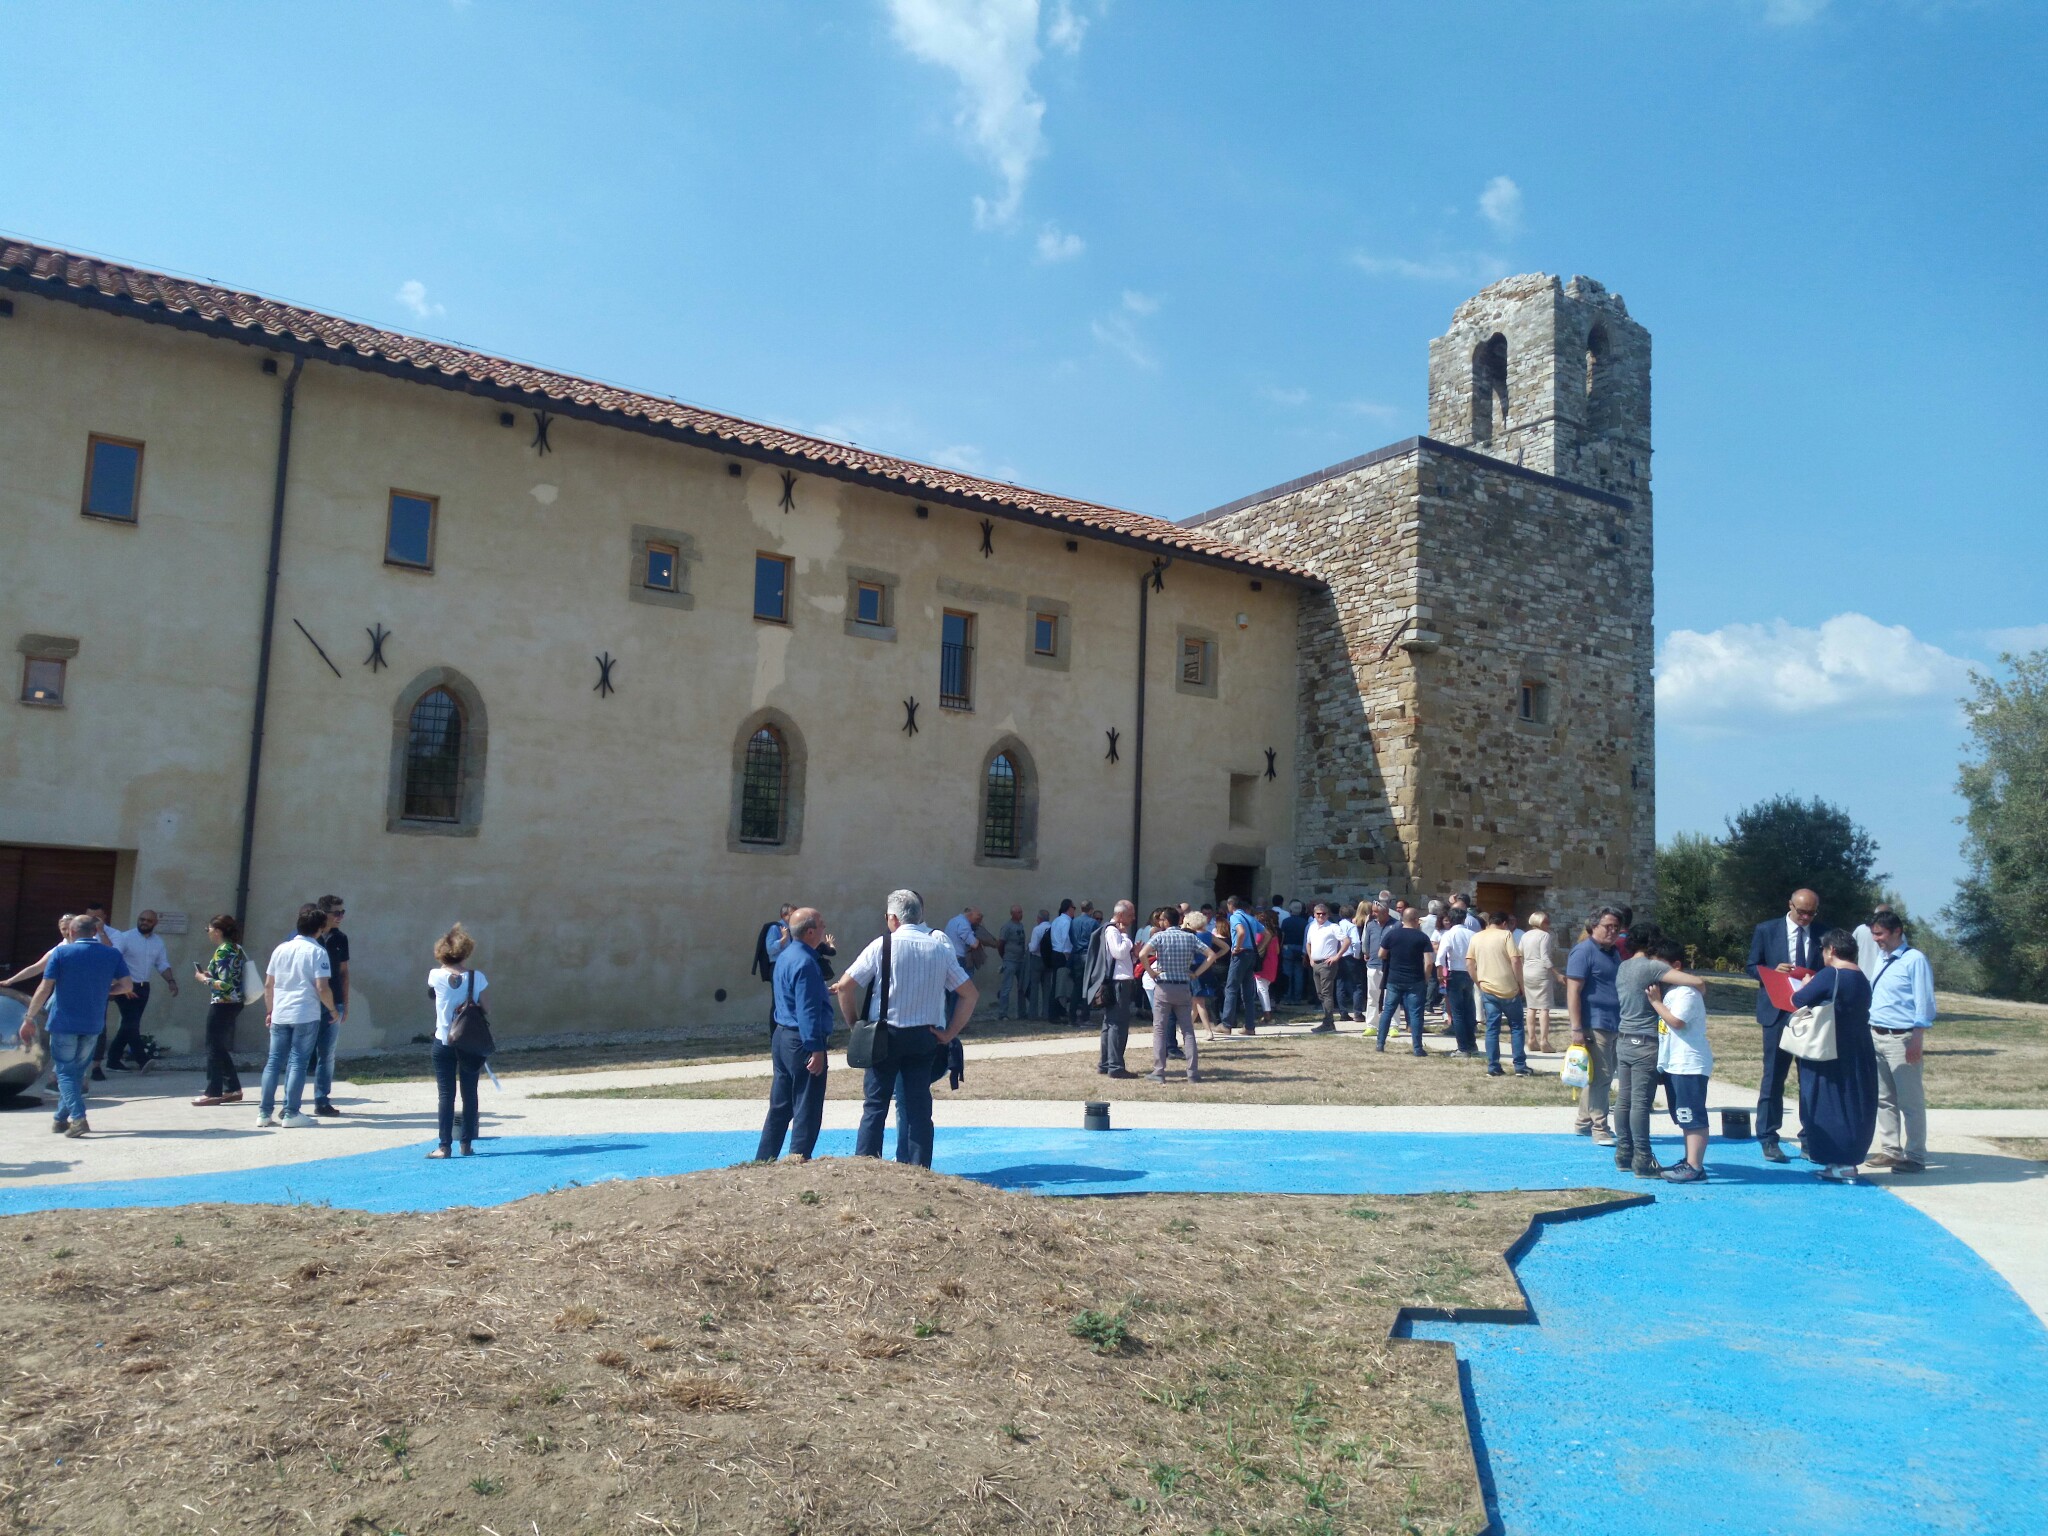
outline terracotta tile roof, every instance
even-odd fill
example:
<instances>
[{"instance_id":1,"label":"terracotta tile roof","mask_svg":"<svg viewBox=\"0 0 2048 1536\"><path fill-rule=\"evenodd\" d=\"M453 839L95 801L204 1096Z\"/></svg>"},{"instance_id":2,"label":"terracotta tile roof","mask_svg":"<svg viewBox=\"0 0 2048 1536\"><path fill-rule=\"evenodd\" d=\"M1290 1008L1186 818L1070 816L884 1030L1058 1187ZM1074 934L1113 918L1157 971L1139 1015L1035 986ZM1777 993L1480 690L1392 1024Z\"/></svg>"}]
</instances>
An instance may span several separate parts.
<instances>
[{"instance_id":1,"label":"terracotta tile roof","mask_svg":"<svg viewBox=\"0 0 2048 1536\"><path fill-rule=\"evenodd\" d=\"M32 293L428 383L697 441L700 445L1045 526L1303 584L1321 585L1313 572L1170 521L1010 485L829 441L283 303L265 297L26 242L0 239L0 288Z\"/></svg>"}]
</instances>

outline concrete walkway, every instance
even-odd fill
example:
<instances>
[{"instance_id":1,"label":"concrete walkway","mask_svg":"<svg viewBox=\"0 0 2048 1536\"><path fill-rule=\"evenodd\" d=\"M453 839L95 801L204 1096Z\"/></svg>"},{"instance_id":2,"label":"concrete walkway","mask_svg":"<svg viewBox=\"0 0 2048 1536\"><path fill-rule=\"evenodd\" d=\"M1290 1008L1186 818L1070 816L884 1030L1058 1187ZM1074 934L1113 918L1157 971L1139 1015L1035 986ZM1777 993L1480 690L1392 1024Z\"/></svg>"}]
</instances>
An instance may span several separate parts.
<instances>
[{"instance_id":1,"label":"concrete walkway","mask_svg":"<svg viewBox=\"0 0 2048 1536\"><path fill-rule=\"evenodd\" d=\"M240 1105L201 1109L187 1102L204 1087L196 1072L116 1074L91 1099L96 1133L79 1141L50 1135L46 1108L0 1113L0 1193L57 1185L232 1172L430 1145L435 1135L436 1095L431 1080L336 1087L344 1117L296 1130L258 1129L253 1098ZM1987 1137L2048 1137L2048 1110L1933 1110L1930 1114L1931 1167L1915 1180L1879 1175L1872 1180L1926 1214L1983 1257L2048 1324L2048 1166L2001 1153ZM515 1076L482 1084L485 1136L546 1137L756 1130L763 1104L750 1100L548 1098L557 1092L755 1078L766 1081L765 1060ZM1570 1129L1568 1109L1514 1106L1310 1106L1140 1101L1113 1106L1118 1128L1170 1131L1430 1132L1551 1135ZM942 1137L945 1127L1079 1128L1082 1101L976 1100L940 1090L938 1112ZM1090 1053L1097 1048L1092 1033L1068 1037L974 1044L970 1060ZM1754 1089L1716 1080L1709 1105L1740 1108L1754 1104ZM837 1099L826 1104L825 1127L844 1131L858 1123L859 1104ZM1538 1071L1555 1072L1561 1057L1531 1057ZM1270 1027L1261 1033L1305 1033L1306 1024ZM1448 1040L1430 1035L1428 1048L1448 1051ZM1671 1130L1659 1117L1660 1140Z\"/></svg>"}]
</instances>

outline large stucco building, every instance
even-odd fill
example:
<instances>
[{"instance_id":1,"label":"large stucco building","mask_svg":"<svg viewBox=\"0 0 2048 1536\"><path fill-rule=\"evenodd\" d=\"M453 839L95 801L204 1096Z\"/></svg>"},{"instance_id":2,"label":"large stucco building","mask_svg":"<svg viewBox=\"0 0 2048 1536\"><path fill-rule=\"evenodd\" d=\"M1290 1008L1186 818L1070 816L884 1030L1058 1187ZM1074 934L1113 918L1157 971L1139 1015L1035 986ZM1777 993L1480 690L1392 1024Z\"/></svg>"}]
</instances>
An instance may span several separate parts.
<instances>
[{"instance_id":1,"label":"large stucco building","mask_svg":"<svg viewBox=\"0 0 2048 1536\"><path fill-rule=\"evenodd\" d=\"M200 953L208 914L241 908L256 952L282 935L298 902L331 890L349 899L356 990L344 1048L402 1044L420 1031L431 940L456 917L477 931L503 1035L740 1025L762 1016L753 935L785 898L822 904L844 943L874 932L883 890L916 883L936 912L1134 894L1147 904L1239 892L1469 889L1521 907L1648 895L1652 818L1648 336L1597 283L1513 278L1464 305L1431 353L1431 434L1177 524L906 462L230 291L25 243L0 243L0 627L16 644L20 689L0 713L0 962L39 954L55 914L107 894L119 921L156 907L181 968ZM192 989L149 1022L173 1046L196 1041L203 1008Z\"/></svg>"}]
</instances>

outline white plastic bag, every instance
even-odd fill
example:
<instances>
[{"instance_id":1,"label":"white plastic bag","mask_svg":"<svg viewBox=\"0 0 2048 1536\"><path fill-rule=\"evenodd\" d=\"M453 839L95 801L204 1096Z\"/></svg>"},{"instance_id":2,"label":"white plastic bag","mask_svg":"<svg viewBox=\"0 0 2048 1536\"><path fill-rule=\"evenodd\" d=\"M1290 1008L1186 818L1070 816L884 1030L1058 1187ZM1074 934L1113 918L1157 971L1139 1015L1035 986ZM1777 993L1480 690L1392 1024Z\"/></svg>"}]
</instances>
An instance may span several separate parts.
<instances>
[{"instance_id":1,"label":"white plastic bag","mask_svg":"<svg viewBox=\"0 0 2048 1536\"><path fill-rule=\"evenodd\" d=\"M1560 1079L1565 1086L1572 1088L1585 1088L1590 1080L1590 1057L1587 1048L1580 1043L1568 1047L1560 1071Z\"/></svg>"}]
</instances>

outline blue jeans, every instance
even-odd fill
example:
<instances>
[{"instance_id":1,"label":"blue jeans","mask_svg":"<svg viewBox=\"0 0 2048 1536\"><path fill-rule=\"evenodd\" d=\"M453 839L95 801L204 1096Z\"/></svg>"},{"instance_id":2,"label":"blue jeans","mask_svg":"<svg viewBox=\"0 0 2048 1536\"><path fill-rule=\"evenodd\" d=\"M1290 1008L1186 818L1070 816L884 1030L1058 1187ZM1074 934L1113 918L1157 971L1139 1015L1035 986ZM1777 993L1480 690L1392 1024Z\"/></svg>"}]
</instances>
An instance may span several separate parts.
<instances>
[{"instance_id":1,"label":"blue jeans","mask_svg":"<svg viewBox=\"0 0 2048 1536\"><path fill-rule=\"evenodd\" d=\"M300 1113L308 1067L321 1027L317 1019L294 1025L274 1022L270 1029L269 1047L262 1077L260 1112L266 1118L273 1112L280 1078L284 1081L286 1114Z\"/></svg>"},{"instance_id":2,"label":"blue jeans","mask_svg":"<svg viewBox=\"0 0 2048 1536\"><path fill-rule=\"evenodd\" d=\"M1509 999L1500 999L1482 991L1486 1036L1486 1049L1489 1068L1500 1067L1499 1038L1503 1020L1508 1024L1511 1037L1512 1064L1517 1069L1526 1068L1525 1041L1525 1002L1519 995Z\"/></svg>"},{"instance_id":3,"label":"blue jeans","mask_svg":"<svg viewBox=\"0 0 2048 1536\"><path fill-rule=\"evenodd\" d=\"M1446 1006L1452 1025L1456 1048L1460 1054L1477 1054L1477 1023L1475 989L1471 976L1468 971L1448 971L1445 978Z\"/></svg>"},{"instance_id":4,"label":"blue jeans","mask_svg":"<svg viewBox=\"0 0 2048 1536\"><path fill-rule=\"evenodd\" d=\"M781 1157L786 1135L791 1154L810 1157L819 1135L826 1095L827 1073L811 1074L807 1066L809 1052L804 1049L800 1030L779 1024L771 1040L772 1072L770 1101L755 1158L766 1162Z\"/></svg>"},{"instance_id":5,"label":"blue jeans","mask_svg":"<svg viewBox=\"0 0 2048 1536\"><path fill-rule=\"evenodd\" d=\"M933 1056L940 1048L937 1035L928 1029L890 1027L889 1055L881 1066L867 1069L864 1082L864 1107L856 1138L855 1155L880 1158L885 1123L892 1099L897 1113L896 1161L931 1167L934 1136L931 1089Z\"/></svg>"},{"instance_id":6,"label":"blue jeans","mask_svg":"<svg viewBox=\"0 0 2048 1536\"><path fill-rule=\"evenodd\" d=\"M1387 1041L1394 1011L1398 1005L1406 1015L1413 1053L1422 1055L1422 1028L1424 984L1420 982L1406 983L1388 982L1385 986L1378 1028L1378 1046L1383 1049Z\"/></svg>"},{"instance_id":7,"label":"blue jeans","mask_svg":"<svg viewBox=\"0 0 2048 1536\"><path fill-rule=\"evenodd\" d=\"M151 986L146 982L136 982L130 995L113 998L120 1022L117 1032L107 1046L105 1059L110 1066L119 1066L126 1055L131 1057L138 1068L143 1065L141 1024L149 999Z\"/></svg>"},{"instance_id":8,"label":"blue jeans","mask_svg":"<svg viewBox=\"0 0 2048 1536\"><path fill-rule=\"evenodd\" d=\"M1255 985L1257 957L1250 949L1230 953L1225 978L1221 1019L1222 1027L1229 1028L1240 1021L1248 1033L1255 1030L1260 1015Z\"/></svg>"},{"instance_id":9,"label":"blue jeans","mask_svg":"<svg viewBox=\"0 0 2048 1536\"><path fill-rule=\"evenodd\" d=\"M455 1102L458 1085L462 1096L460 1139L466 1146L476 1140L478 1125L478 1081L484 1058L462 1053L452 1046L437 1041L430 1050L437 1083L437 1126L439 1145L445 1149L450 1146L455 1126Z\"/></svg>"},{"instance_id":10,"label":"blue jeans","mask_svg":"<svg viewBox=\"0 0 2048 1536\"><path fill-rule=\"evenodd\" d=\"M1013 962L1007 959L1003 963L997 1001L997 1015L1002 1019L1027 1017L1029 1012L1028 990L1025 984L1025 963L1021 958Z\"/></svg>"},{"instance_id":11,"label":"blue jeans","mask_svg":"<svg viewBox=\"0 0 2048 1536\"><path fill-rule=\"evenodd\" d=\"M1285 945L1282 952L1283 995L1290 1001L1299 1001L1305 998L1309 986L1305 949L1299 945Z\"/></svg>"},{"instance_id":12,"label":"blue jeans","mask_svg":"<svg viewBox=\"0 0 2048 1536\"><path fill-rule=\"evenodd\" d=\"M314 1082L314 1097L316 1105L327 1103L330 1098L338 1033L338 1017L323 1005L322 1020L317 1033L312 1058Z\"/></svg>"},{"instance_id":13,"label":"blue jeans","mask_svg":"<svg viewBox=\"0 0 2048 1536\"><path fill-rule=\"evenodd\" d=\"M86 1119L85 1076L103 1032L80 1034L52 1032L48 1037L58 1088L58 1105L55 1118L60 1122Z\"/></svg>"}]
</instances>

